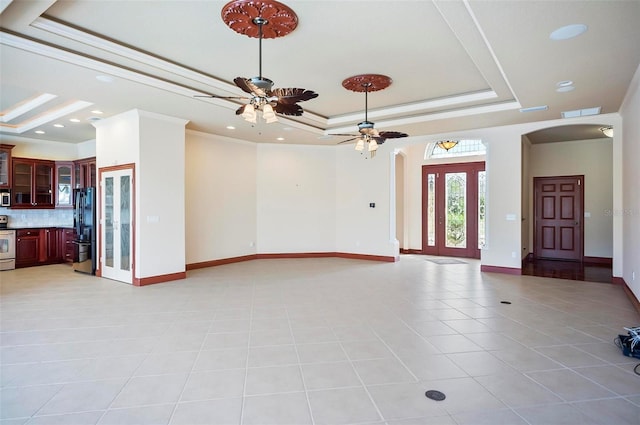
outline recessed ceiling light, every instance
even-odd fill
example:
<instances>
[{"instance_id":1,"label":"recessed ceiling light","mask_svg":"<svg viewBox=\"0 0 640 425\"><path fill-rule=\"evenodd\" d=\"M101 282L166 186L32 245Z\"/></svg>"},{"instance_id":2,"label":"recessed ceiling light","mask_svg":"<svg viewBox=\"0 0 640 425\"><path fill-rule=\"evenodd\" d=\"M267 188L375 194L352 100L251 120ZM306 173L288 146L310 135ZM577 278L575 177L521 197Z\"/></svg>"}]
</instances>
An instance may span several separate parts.
<instances>
[{"instance_id":1,"label":"recessed ceiling light","mask_svg":"<svg viewBox=\"0 0 640 425\"><path fill-rule=\"evenodd\" d=\"M561 86L563 87L558 87L556 90L556 92L561 92L559 93L565 92L569 92L575 90L575 87L573 86Z\"/></svg>"},{"instance_id":2,"label":"recessed ceiling light","mask_svg":"<svg viewBox=\"0 0 640 425\"><path fill-rule=\"evenodd\" d=\"M294 129L290 127L283 127L283 130L286 131L291 131Z\"/></svg>"},{"instance_id":3,"label":"recessed ceiling light","mask_svg":"<svg viewBox=\"0 0 640 425\"><path fill-rule=\"evenodd\" d=\"M114 78L110 76L104 75L100 75L96 76L96 78L98 81L106 83L110 83L114 82Z\"/></svg>"},{"instance_id":4,"label":"recessed ceiling light","mask_svg":"<svg viewBox=\"0 0 640 425\"><path fill-rule=\"evenodd\" d=\"M92 121L90 122L98 121L102 119L101 117L92 116L92 117L87 118L87 121Z\"/></svg>"},{"instance_id":5,"label":"recessed ceiling light","mask_svg":"<svg viewBox=\"0 0 640 425\"><path fill-rule=\"evenodd\" d=\"M62 124L55 124L52 126L59 128L63 128L66 127Z\"/></svg>"},{"instance_id":6,"label":"recessed ceiling light","mask_svg":"<svg viewBox=\"0 0 640 425\"><path fill-rule=\"evenodd\" d=\"M40 130L36 130L35 133L38 134L45 134L45 131Z\"/></svg>"},{"instance_id":7,"label":"recessed ceiling light","mask_svg":"<svg viewBox=\"0 0 640 425\"><path fill-rule=\"evenodd\" d=\"M92 110L91 113L99 115L103 114L103 112L99 110Z\"/></svg>"},{"instance_id":8,"label":"recessed ceiling light","mask_svg":"<svg viewBox=\"0 0 640 425\"><path fill-rule=\"evenodd\" d=\"M564 81L560 81L555 85L558 87L562 87L571 86L573 85L573 81L569 80L562 80Z\"/></svg>"},{"instance_id":9,"label":"recessed ceiling light","mask_svg":"<svg viewBox=\"0 0 640 425\"><path fill-rule=\"evenodd\" d=\"M69 121L75 123L79 123L80 121L80 120L76 118L73 118L69 119Z\"/></svg>"},{"instance_id":10,"label":"recessed ceiling light","mask_svg":"<svg viewBox=\"0 0 640 425\"><path fill-rule=\"evenodd\" d=\"M234 127L235 126L229 125L225 127L230 130L234 130L236 128Z\"/></svg>"},{"instance_id":11,"label":"recessed ceiling light","mask_svg":"<svg viewBox=\"0 0 640 425\"><path fill-rule=\"evenodd\" d=\"M277 137L276 140L281 141L286 140L282 137Z\"/></svg>"},{"instance_id":12,"label":"recessed ceiling light","mask_svg":"<svg viewBox=\"0 0 640 425\"><path fill-rule=\"evenodd\" d=\"M568 25L557 29L550 34L550 38L553 40L565 40L573 38L578 36L582 34L587 31L587 26L583 24L571 24L573 25Z\"/></svg>"}]
</instances>

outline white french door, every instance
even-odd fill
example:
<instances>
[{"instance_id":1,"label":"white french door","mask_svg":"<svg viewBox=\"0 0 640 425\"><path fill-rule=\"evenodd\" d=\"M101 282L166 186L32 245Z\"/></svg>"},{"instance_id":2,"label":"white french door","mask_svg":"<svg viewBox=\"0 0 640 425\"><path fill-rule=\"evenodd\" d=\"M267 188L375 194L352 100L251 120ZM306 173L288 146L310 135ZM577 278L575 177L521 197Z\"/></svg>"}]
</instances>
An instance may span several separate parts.
<instances>
[{"instance_id":1,"label":"white french door","mask_svg":"<svg viewBox=\"0 0 640 425\"><path fill-rule=\"evenodd\" d=\"M133 168L101 172L101 269L101 276L107 278L133 284Z\"/></svg>"}]
</instances>

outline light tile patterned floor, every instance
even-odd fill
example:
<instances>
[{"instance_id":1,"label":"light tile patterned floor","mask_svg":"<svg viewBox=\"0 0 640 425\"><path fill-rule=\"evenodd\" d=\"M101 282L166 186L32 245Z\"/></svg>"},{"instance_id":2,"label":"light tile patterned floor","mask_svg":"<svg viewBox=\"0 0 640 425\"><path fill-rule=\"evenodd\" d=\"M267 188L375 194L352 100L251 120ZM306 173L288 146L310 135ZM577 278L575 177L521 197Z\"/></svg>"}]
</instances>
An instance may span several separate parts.
<instances>
[{"instance_id":1,"label":"light tile patterned floor","mask_svg":"<svg viewBox=\"0 0 640 425\"><path fill-rule=\"evenodd\" d=\"M208 424L390 424L635 424L640 424L640 378L632 370L640 360L624 357L612 341L627 326L640 326L640 319L619 285L480 273L478 261L439 265L422 256L404 255L396 264L340 259L259 260L188 272L188 279L140 288L72 272L67 265L55 265L1 272L0 425L47 424ZM432 401L423 395L432 388L446 393L446 401Z\"/></svg>"}]
</instances>

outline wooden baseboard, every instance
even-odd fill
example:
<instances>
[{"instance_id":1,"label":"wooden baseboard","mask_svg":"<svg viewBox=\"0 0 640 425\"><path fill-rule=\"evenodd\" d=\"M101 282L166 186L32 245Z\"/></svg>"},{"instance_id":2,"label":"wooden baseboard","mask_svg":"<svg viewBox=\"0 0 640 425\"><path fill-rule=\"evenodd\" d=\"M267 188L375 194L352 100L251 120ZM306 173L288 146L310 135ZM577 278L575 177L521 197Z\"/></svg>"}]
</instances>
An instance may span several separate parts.
<instances>
[{"instance_id":1,"label":"wooden baseboard","mask_svg":"<svg viewBox=\"0 0 640 425\"><path fill-rule=\"evenodd\" d=\"M517 275L521 275L522 273L522 269L520 268L515 268L495 266L481 265L480 271L483 272L500 273L504 274Z\"/></svg>"},{"instance_id":2,"label":"wooden baseboard","mask_svg":"<svg viewBox=\"0 0 640 425\"><path fill-rule=\"evenodd\" d=\"M187 271L192 270L203 268L213 267L222 265L229 264L257 259L257 254L251 255L226 258L225 259L213 260L195 263L187 264L186 269Z\"/></svg>"},{"instance_id":3,"label":"wooden baseboard","mask_svg":"<svg viewBox=\"0 0 640 425\"><path fill-rule=\"evenodd\" d=\"M621 279L622 281L622 285L625 292L630 301L638 313L640 313L640 302L633 292L622 278L613 278L616 279Z\"/></svg>"},{"instance_id":4,"label":"wooden baseboard","mask_svg":"<svg viewBox=\"0 0 640 425\"><path fill-rule=\"evenodd\" d=\"M186 271L202 268L213 267L228 264L259 259L287 259L320 258L342 258L363 260L387 262L393 262L398 261L399 257L382 256L333 252L317 252L313 253L284 253L262 254L258 254L207 261L187 264Z\"/></svg>"},{"instance_id":5,"label":"wooden baseboard","mask_svg":"<svg viewBox=\"0 0 640 425\"><path fill-rule=\"evenodd\" d=\"M423 251L420 249L400 249L400 253L403 254L415 254L419 255L423 254Z\"/></svg>"},{"instance_id":6,"label":"wooden baseboard","mask_svg":"<svg viewBox=\"0 0 640 425\"><path fill-rule=\"evenodd\" d=\"M587 264L600 265L608 266L612 266L612 258L602 257L591 257L587 256L583 257L583 263Z\"/></svg>"},{"instance_id":7,"label":"wooden baseboard","mask_svg":"<svg viewBox=\"0 0 640 425\"><path fill-rule=\"evenodd\" d=\"M177 272L179 273L174 273L149 277L141 278L133 278L133 286L143 286L171 281L178 280L186 278L186 272Z\"/></svg>"}]
</instances>

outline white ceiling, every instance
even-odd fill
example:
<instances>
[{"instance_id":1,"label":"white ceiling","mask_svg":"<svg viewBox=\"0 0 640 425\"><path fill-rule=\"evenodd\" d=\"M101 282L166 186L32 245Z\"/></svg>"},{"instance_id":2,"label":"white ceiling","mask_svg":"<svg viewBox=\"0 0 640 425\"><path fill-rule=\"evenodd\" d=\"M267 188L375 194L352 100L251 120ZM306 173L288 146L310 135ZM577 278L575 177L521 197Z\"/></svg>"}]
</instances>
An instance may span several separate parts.
<instances>
[{"instance_id":1,"label":"white ceiling","mask_svg":"<svg viewBox=\"0 0 640 425\"><path fill-rule=\"evenodd\" d=\"M227 1L110 1L0 0L1 138L7 141L24 138L76 143L95 138L90 119L104 118L136 108L189 120L187 128L257 142L335 145L346 138L325 134L357 132L357 123L364 119L364 94L348 91L340 85L345 78L359 74L385 74L394 80L389 88L369 94L369 118L379 130L402 131L419 140L420 136L470 129L561 118L561 112L601 106L601 113L617 112L634 73L640 63L640 1L366 1L290 0L285 3L298 14L298 27L286 37L263 40L262 74L275 82L275 87L302 87L319 93L319 97L300 104L306 110L302 117L281 118L277 124L250 124L234 114L239 104L229 100L196 98L194 94L244 95L233 83L233 78L258 76L258 39L237 34L222 21L220 13ZM531 137L533 142L602 137L596 128L570 127L568 132L540 133ZM548 37L552 31L569 24L586 24L589 30L574 39L555 41ZM556 92L557 82L571 79L576 90L563 93ZM45 94L54 95L37 107L24 104ZM548 110L524 113L518 110L548 104ZM97 80L98 75L113 77L111 84ZM69 118L80 118L80 123L69 123ZM99 116L91 112L97 109L104 112Z\"/></svg>"}]
</instances>

